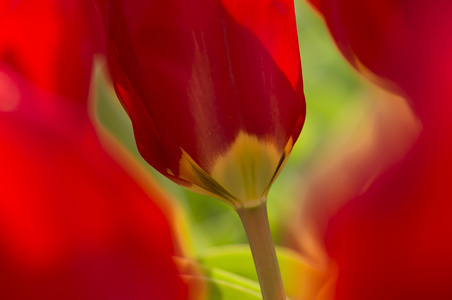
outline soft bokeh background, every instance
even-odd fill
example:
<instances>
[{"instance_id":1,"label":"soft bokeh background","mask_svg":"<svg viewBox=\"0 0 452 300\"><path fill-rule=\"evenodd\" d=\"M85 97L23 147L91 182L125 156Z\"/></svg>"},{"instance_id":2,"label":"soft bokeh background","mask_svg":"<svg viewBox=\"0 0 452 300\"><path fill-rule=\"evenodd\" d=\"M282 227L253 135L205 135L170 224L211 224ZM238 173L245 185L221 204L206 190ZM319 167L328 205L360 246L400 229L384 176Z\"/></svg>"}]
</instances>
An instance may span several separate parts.
<instances>
[{"instance_id":1,"label":"soft bokeh background","mask_svg":"<svg viewBox=\"0 0 452 300\"><path fill-rule=\"evenodd\" d=\"M98 55L91 87L92 97L88 97L92 54L105 52L99 17L90 0L0 0L0 299L192 299L197 300L260 299L259 286L244 232L236 214L222 202L190 192L174 184L147 165L137 152L130 122L108 81L104 58ZM287 294L292 300L371 299L450 299L452 266L451 170L450 81L452 66L448 49L452 49L448 36L452 25L449 16L452 7L448 0L403 2L368 0L321 1L342 6L328 6L335 20L350 22L348 28L358 31L357 42L370 52L374 65L361 65L350 52L351 60L368 78L397 91L389 79L401 85L410 97L419 120L403 98L373 85L352 69L340 55L322 21L304 1L295 0L307 106L306 124L286 166L270 192L268 204L271 224ZM385 33L375 39L369 32L391 33L399 25L404 28L388 41ZM384 71L378 79L372 74L384 61ZM377 50L381 42L397 59ZM342 8L354 12L341 19ZM395 8L391 18L385 18Z\"/></svg>"},{"instance_id":2,"label":"soft bokeh background","mask_svg":"<svg viewBox=\"0 0 452 300\"><path fill-rule=\"evenodd\" d=\"M306 300L333 299L336 271L324 248L324 237L330 218L350 199L363 192L373 179L407 151L420 130L420 125L403 99L385 92L367 82L349 66L340 55L322 21L304 1L295 1L307 107L306 124L293 150L290 160L270 191L268 202L270 222L279 257L287 294L293 299ZM133 159L119 161L122 166L129 164L127 169L136 170L136 163L155 179L178 205L170 222L175 222L178 229L179 241L174 252L183 277L189 282L200 280L209 284L208 299L259 299L258 283L246 239L245 233L235 212L223 202L193 193L178 186L152 169L138 154L130 121L115 95L106 75L105 59L99 56L96 62L92 87L93 102L91 112L104 148L99 146L100 151L115 152L112 140L104 135L105 129L122 144L132 155ZM136 173L135 180L160 196L161 192L147 175L140 177ZM150 249L160 249L148 232L143 231L140 237ZM170 235L165 235L164 225L147 228L153 233L164 235L170 245ZM194 263L204 275L200 277L193 270ZM151 266L155 257L144 255ZM86 219L86 210L82 209L80 219ZM109 207L108 199L102 199L105 206ZM122 211L118 209L118 218L122 218ZM104 290L114 293L107 285ZM97 221L98 214L93 215L93 221ZM91 205L91 201L86 201L87 208ZM93 141L97 139L93 131ZM123 243L130 244L124 239Z\"/></svg>"}]
</instances>

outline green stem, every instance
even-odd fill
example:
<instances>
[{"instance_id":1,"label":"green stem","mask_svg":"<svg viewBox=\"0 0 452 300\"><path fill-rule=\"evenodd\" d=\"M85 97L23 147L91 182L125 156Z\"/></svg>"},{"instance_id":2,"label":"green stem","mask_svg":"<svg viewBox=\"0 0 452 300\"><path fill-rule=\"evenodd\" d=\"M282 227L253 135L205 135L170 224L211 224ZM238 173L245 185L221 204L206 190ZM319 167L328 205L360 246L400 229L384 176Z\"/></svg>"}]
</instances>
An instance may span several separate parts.
<instances>
[{"instance_id":1,"label":"green stem","mask_svg":"<svg viewBox=\"0 0 452 300\"><path fill-rule=\"evenodd\" d=\"M268 220L266 202L263 202L260 206L248 208L242 208L237 210L239 216L243 225L249 242L255 265L263 298L263 300L285 300L286 298L282 281L280 271L272 238Z\"/></svg>"}]
</instances>

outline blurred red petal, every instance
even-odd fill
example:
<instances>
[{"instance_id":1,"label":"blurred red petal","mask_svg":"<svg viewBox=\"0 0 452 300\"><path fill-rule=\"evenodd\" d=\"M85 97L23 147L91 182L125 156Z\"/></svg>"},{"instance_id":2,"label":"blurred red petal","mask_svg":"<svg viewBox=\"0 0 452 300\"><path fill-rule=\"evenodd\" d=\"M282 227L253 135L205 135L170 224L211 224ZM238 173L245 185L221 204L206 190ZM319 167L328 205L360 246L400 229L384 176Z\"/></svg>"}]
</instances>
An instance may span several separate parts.
<instances>
[{"instance_id":1,"label":"blurred red petal","mask_svg":"<svg viewBox=\"0 0 452 300\"><path fill-rule=\"evenodd\" d=\"M418 115L422 116L428 113L440 113L431 111L432 104L450 106L449 102L445 103L440 99L450 99L452 92L449 81L452 76L452 60L450 56L452 49L452 42L449 37L452 29L452 22L449 15L452 10L452 2L445 0L422 1L424 0L406 1L376 0L363 1L351 0L316 0L312 1L323 15L334 38L341 51L352 64L359 69L366 68L382 78L388 79L401 87L411 99Z\"/></svg>"},{"instance_id":2,"label":"blurred red petal","mask_svg":"<svg viewBox=\"0 0 452 300\"><path fill-rule=\"evenodd\" d=\"M452 152L450 112L452 95L450 81L452 77L451 40L452 22L450 17L452 2L443 0L425 1L367 1L343 0L319 0L313 2L322 13L341 51L359 70L362 66L377 75L396 83L408 96L416 113L422 122L423 129L418 139L404 158L376 180L365 193L352 201L333 218L329 227L328 242L329 250L340 266L336 299L449 299L452 292L450 285L452 266L451 251L452 219L451 198L452 160L449 156Z\"/></svg>"},{"instance_id":3,"label":"blurred red petal","mask_svg":"<svg viewBox=\"0 0 452 300\"><path fill-rule=\"evenodd\" d=\"M450 256L452 245L450 238L452 234L452 206L450 201L452 194L450 183L452 176L450 154L452 150L449 143L448 147L432 149L432 142L423 135L406 158L377 180L365 194L349 203L332 220L329 225L328 244L330 253L339 262L339 275L337 299L449 299L452 292L450 284L452 267L452 260Z\"/></svg>"},{"instance_id":4,"label":"blurred red petal","mask_svg":"<svg viewBox=\"0 0 452 300\"><path fill-rule=\"evenodd\" d=\"M103 52L101 24L98 20L94 6L89 1L73 0L62 1L58 0L21 0L17 1L7 0L0 0L0 60L14 68L29 80L44 89L64 96L68 99L86 103L92 67L92 61L94 53Z\"/></svg>"},{"instance_id":5,"label":"blurred red petal","mask_svg":"<svg viewBox=\"0 0 452 300\"><path fill-rule=\"evenodd\" d=\"M10 70L2 68L0 72L1 85L7 83L18 102L15 108L0 112L0 146L2 150L0 180L0 287L2 297L13 299L186 299L187 288L180 278L173 261L175 253L172 230L164 213L151 199L162 201L159 193L148 195L112 158L102 147L85 109L71 102L41 91ZM3 92L0 103L4 102L11 94Z\"/></svg>"}]
</instances>

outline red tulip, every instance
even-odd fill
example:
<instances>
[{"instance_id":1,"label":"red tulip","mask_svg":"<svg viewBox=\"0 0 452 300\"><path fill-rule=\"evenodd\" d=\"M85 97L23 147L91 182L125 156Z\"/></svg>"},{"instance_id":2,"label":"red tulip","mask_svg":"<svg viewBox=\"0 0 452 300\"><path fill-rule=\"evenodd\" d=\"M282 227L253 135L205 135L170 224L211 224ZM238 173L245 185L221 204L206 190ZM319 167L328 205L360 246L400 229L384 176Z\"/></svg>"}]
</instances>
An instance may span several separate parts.
<instances>
[{"instance_id":1,"label":"red tulip","mask_svg":"<svg viewBox=\"0 0 452 300\"><path fill-rule=\"evenodd\" d=\"M132 121L139 151L146 160L161 173L187 188L216 197L237 208L254 206L263 202L270 186L286 161L303 125L305 110L294 10L292 1L210 1L206 0L186 1L100 1L98 3L103 16L107 37L109 62L116 90Z\"/></svg>"},{"instance_id":2,"label":"red tulip","mask_svg":"<svg viewBox=\"0 0 452 300\"><path fill-rule=\"evenodd\" d=\"M380 80L388 80L398 85L407 96L423 127L418 139L403 159L378 178L365 193L353 200L336 215L330 223L327 238L329 252L339 264L339 273L336 299L449 299L452 292L450 285L452 266L452 244L449 238L452 234L452 183L452 152L450 110L452 106L452 89L450 83L452 76L452 42L450 38L452 2L444 0L422 1L398 1L312 0L323 15L340 49L353 65L361 70L366 69L378 76Z\"/></svg>"}]
</instances>

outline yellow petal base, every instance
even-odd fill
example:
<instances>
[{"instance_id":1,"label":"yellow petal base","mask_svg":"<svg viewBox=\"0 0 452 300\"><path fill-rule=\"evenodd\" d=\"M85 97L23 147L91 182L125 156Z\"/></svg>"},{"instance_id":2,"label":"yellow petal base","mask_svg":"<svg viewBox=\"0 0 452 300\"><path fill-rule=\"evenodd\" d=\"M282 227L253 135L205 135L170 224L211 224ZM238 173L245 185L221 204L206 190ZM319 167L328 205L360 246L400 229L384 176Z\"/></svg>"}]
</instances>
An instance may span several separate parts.
<instances>
[{"instance_id":1,"label":"yellow petal base","mask_svg":"<svg viewBox=\"0 0 452 300\"><path fill-rule=\"evenodd\" d=\"M199 193L215 197L227 203L236 209L248 207L255 207L266 201L266 196L271 185L283 167L287 160L293 145L292 139L290 139L282 153L270 142L244 132L240 132L237 137L228 150L217 158L212 170L208 173L202 168L182 149L182 156L180 162L179 173L179 177L193 184L187 188Z\"/></svg>"}]
</instances>

